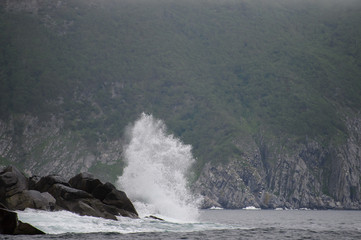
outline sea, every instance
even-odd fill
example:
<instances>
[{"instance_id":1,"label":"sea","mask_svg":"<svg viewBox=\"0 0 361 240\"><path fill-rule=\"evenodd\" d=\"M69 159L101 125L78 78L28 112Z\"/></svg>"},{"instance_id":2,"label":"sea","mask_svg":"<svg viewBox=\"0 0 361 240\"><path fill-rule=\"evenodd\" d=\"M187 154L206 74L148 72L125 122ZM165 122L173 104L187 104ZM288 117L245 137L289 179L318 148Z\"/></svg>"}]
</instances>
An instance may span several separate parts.
<instances>
[{"instance_id":1,"label":"sea","mask_svg":"<svg viewBox=\"0 0 361 240\"><path fill-rule=\"evenodd\" d=\"M269 210L247 209L233 210L215 209L199 210L199 217L193 221L185 221L174 219L167 219L163 221L145 217L139 219L121 218L117 221L85 216L80 216L66 211L56 212L47 212L27 209L18 213L20 220L30 223L47 233L46 235L28 236L12 236L0 235L0 239L86 239L90 240L95 239L210 239L323 239L331 240L350 239L361 239L361 211L328 210Z\"/></svg>"},{"instance_id":2,"label":"sea","mask_svg":"<svg viewBox=\"0 0 361 240\"><path fill-rule=\"evenodd\" d=\"M227 210L215 207L204 210L199 210L203 198L191 191L189 181L192 171L192 167L196 160L192 155L192 147L182 142L168 131L163 121L155 118L151 115L143 113L136 121L127 128L125 137L128 142L124 145L123 156L126 166L120 175L116 184L118 189L124 190L133 203L139 215L139 219L119 217L117 221L87 216L82 216L66 211L49 212L30 209L23 211L17 211L19 220L31 224L46 233L46 235L26 236L16 236L0 235L0 239L85 239L89 240L108 239L210 239L325 239L361 239L361 212L357 211L326 210L320 211L304 209L298 210L277 209L273 210L261 210L251 206L237 210ZM149 216L154 216L163 220L154 219Z\"/></svg>"}]
</instances>

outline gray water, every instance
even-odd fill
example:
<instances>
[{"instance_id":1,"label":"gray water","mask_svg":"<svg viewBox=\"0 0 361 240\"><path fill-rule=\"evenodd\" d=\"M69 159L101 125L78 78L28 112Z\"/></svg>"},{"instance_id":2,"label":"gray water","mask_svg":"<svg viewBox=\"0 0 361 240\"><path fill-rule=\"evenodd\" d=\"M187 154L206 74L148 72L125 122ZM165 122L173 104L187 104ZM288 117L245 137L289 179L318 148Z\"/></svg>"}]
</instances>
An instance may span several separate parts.
<instances>
[{"instance_id":1,"label":"gray water","mask_svg":"<svg viewBox=\"0 0 361 240\"><path fill-rule=\"evenodd\" d=\"M95 239L332 239L361 239L361 211L335 211L331 210L323 211L285 210L280 211L270 210L201 210L200 214L199 221L195 223L185 223L163 222L155 220L145 219L140 220L133 224L131 220L126 223L129 225L134 225L133 232L122 233L122 229L114 233L114 229L110 232L101 232L85 233L88 231L84 225L79 225L86 232L82 233L73 233L51 234L39 236L10 236L0 235L0 239L86 239L90 240ZM77 223L73 223L75 228ZM124 225L119 225L120 229Z\"/></svg>"}]
</instances>

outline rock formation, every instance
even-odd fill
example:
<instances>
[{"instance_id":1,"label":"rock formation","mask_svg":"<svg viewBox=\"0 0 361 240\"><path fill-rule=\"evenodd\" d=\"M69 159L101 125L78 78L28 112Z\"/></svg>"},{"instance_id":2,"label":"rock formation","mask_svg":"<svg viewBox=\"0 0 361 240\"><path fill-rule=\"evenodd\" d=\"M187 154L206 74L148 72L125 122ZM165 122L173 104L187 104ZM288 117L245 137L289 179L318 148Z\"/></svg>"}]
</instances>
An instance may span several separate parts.
<instances>
[{"instance_id":1,"label":"rock formation","mask_svg":"<svg viewBox=\"0 0 361 240\"><path fill-rule=\"evenodd\" d=\"M18 220L17 213L9 210L0 204L0 234L19 235L28 235L45 234L45 233L27 223L24 223Z\"/></svg>"},{"instance_id":2,"label":"rock formation","mask_svg":"<svg viewBox=\"0 0 361 240\"><path fill-rule=\"evenodd\" d=\"M346 125L350 134L345 142L336 146L324 146L315 141L309 140L305 143L282 145L278 142L261 140L257 143L251 141L240 146L244 151L242 158L230 160L226 163L207 163L193 189L205 196L204 207L241 208L251 206L266 208L299 208L322 209L361 209L361 161L361 153L360 149L361 143L361 118L357 117L353 119L348 119Z\"/></svg>"},{"instance_id":3,"label":"rock formation","mask_svg":"<svg viewBox=\"0 0 361 240\"><path fill-rule=\"evenodd\" d=\"M41 177L34 176L28 179L14 166L8 166L0 171L0 200L3 205L11 210L23 210L27 208L46 210L67 210L79 214L116 220L117 216L121 216L135 218L139 217L133 205L124 192L118 190L110 183L103 184L99 179L94 178L91 174L85 173L81 173L72 178L68 182L60 176L56 175L50 175Z\"/></svg>"}]
</instances>

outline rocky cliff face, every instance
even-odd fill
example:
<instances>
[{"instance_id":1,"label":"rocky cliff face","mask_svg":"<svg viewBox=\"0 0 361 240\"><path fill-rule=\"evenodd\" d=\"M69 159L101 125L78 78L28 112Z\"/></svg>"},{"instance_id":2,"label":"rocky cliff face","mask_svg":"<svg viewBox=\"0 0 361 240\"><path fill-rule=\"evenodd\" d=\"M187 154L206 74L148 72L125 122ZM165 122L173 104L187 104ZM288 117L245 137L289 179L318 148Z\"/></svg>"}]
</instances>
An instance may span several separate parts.
<instances>
[{"instance_id":1,"label":"rocky cliff face","mask_svg":"<svg viewBox=\"0 0 361 240\"><path fill-rule=\"evenodd\" d=\"M263 139L256 141L246 136L235 145L242 151L241 157L230 159L225 163L207 163L193 189L205 196L204 207L217 206L227 208L240 208L251 206L266 208L281 208L357 209L361 208L360 180L361 176L361 117L346 118L346 125L348 129L348 138L343 144L337 145L324 146L316 141L309 140L305 143L295 144L287 148L280 143L267 141ZM98 165L115 166L121 170L122 140L98 142L96 149L89 147L84 139L63 128L63 121L54 116L47 121L40 121L36 116L22 115L0 122L0 153L2 165L17 164L30 176L34 174L46 175L52 173L58 173L68 178L78 172L92 170L97 173L102 170L97 169ZM109 174L103 176L103 180L109 180Z\"/></svg>"},{"instance_id":2,"label":"rocky cliff face","mask_svg":"<svg viewBox=\"0 0 361 240\"><path fill-rule=\"evenodd\" d=\"M8 121L0 121L0 152L1 160L0 165L14 164L19 166L26 174L30 176L34 174L43 175L54 173L60 174L66 178L76 174L76 173L91 170L100 174L103 166L115 165L114 170L120 169L121 165L120 161L122 152L122 141L118 140L99 142L95 147L88 144L84 139L75 133L68 130L64 130L63 124L63 120L59 119L54 116L45 121L41 120L37 117L28 115L12 116ZM109 181L109 175L104 174L102 178L104 180Z\"/></svg>"},{"instance_id":3,"label":"rocky cliff face","mask_svg":"<svg viewBox=\"0 0 361 240\"><path fill-rule=\"evenodd\" d=\"M228 208L240 208L251 206L266 208L306 208L329 209L360 209L361 205L360 185L361 167L361 154L360 150L361 142L361 134L360 115L353 118L346 118L346 124L349 134L346 142L337 146L331 145L326 147L315 141L310 141L285 149L280 143L270 142L253 143L252 147L239 159L230 160L227 164L216 164L208 163L205 167L195 186L195 190L205 196L204 207L218 206ZM282 147L276 149L268 146L278 144Z\"/></svg>"}]
</instances>

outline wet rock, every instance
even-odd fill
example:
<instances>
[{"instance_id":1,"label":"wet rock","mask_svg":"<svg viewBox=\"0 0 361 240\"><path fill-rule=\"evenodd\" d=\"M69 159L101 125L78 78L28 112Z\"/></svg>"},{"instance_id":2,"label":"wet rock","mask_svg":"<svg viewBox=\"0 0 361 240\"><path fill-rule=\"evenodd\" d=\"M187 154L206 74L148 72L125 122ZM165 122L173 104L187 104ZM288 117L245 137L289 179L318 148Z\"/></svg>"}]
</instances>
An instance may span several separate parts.
<instances>
[{"instance_id":1,"label":"wet rock","mask_svg":"<svg viewBox=\"0 0 361 240\"><path fill-rule=\"evenodd\" d=\"M73 200L85 198L92 198L92 196L88 193L82 190L77 189L66 186L62 184L56 183L49 188L48 191L55 199L59 199L61 197L62 199L69 200Z\"/></svg>"},{"instance_id":2,"label":"wet rock","mask_svg":"<svg viewBox=\"0 0 361 240\"><path fill-rule=\"evenodd\" d=\"M42 210L54 210L55 208L56 201L54 197L50 194L46 192L41 193L35 190L25 190L12 196L6 199L6 204L9 209L19 210L23 210L27 208L39 209Z\"/></svg>"},{"instance_id":3,"label":"wet rock","mask_svg":"<svg viewBox=\"0 0 361 240\"><path fill-rule=\"evenodd\" d=\"M20 221L18 221L18 225L16 229L14 231L14 235L40 235L45 234L44 232L27 223L24 223Z\"/></svg>"},{"instance_id":4,"label":"wet rock","mask_svg":"<svg viewBox=\"0 0 361 240\"><path fill-rule=\"evenodd\" d=\"M116 189L115 186L108 182L107 183L99 185L93 190L92 195L96 198L102 201L104 200L108 193L109 193L113 190Z\"/></svg>"},{"instance_id":5,"label":"wet rock","mask_svg":"<svg viewBox=\"0 0 361 240\"><path fill-rule=\"evenodd\" d=\"M138 219L138 215L133 205L124 192L117 190L114 185L107 183L103 184L99 179L94 178L91 174L85 173L81 173L70 179L69 184L63 177L56 175L51 175L43 177L34 176L28 179L15 168L11 167L7 167L0 172L0 198L4 206L13 210L23 210L27 208L46 210L67 210L79 214L116 220L118 216L124 216Z\"/></svg>"},{"instance_id":6,"label":"wet rock","mask_svg":"<svg viewBox=\"0 0 361 240\"><path fill-rule=\"evenodd\" d=\"M13 234L15 229L16 228L18 219L17 218L17 214L14 212L7 210L3 208L0 208L0 234Z\"/></svg>"},{"instance_id":7,"label":"wet rock","mask_svg":"<svg viewBox=\"0 0 361 240\"><path fill-rule=\"evenodd\" d=\"M39 181L35 183L35 187L34 189L41 192L46 192L55 184L61 184L65 186L69 186L68 182L62 177L57 175L50 175L48 176L42 177Z\"/></svg>"},{"instance_id":8,"label":"wet rock","mask_svg":"<svg viewBox=\"0 0 361 240\"><path fill-rule=\"evenodd\" d=\"M85 191L89 193L92 193L97 186L102 185L101 181L98 179L94 178L94 177L92 174L83 172L85 173L81 173L75 176L69 180L69 184L73 187L77 189L79 189Z\"/></svg>"},{"instance_id":9,"label":"wet rock","mask_svg":"<svg viewBox=\"0 0 361 240\"><path fill-rule=\"evenodd\" d=\"M57 198L57 204L63 209L84 216L84 215L89 216L99 217L108 219L117 220L115 214L110 213L108 207L99 200L94 198L85 198L74 200L66 200L62 198ZM113 212L116 213L116 211Z\"/></svg>"},{"instance_id":10,"label":"wet rock","mask_svg":"<svg viewBox=\"0 0 361 240\"><path fill-rule=\"evenodd\" d=\"M166 221L164 219L157 217L153 215L149 215L151 216L146 216L146 218L149 218L161 221Z\"/></svg>"},{"instance_id":11,"label":"wet rock","mask_svg":"<svg viewBox=\"0 0 361 240\"><path fill-rule=\"evenodd\" d=\"M41 177L39 176L33 175L35 176L31 176L29 179L29 190L35 190L35 188L36 184L40 181Z\"/></svg>"},{"instance_id":12,"label":"wet rock","mask_svg":"<svg viewBox=\"0 0 361 240\"><path fill-rule=\"evenodd\" d=\"M15 194L23 191L28 189L28 180L16 167L12 166L9 166L5 168L0 172L0 193L2 198L10 197ZM3 200L5 199L0 199Z\"/></svg>"},{"instance_id":13,"label":"wet rock","mask_svg":"<svg viewBox=\"0 0 361 240\"><path fill-rule=\"evenodd\" d=\"M137 216L138 216L138 214L134 207L132 203L124 192L114 189L109 193L107 194L103 201L106 204L114 206L120 209L122 209Z\"/></svg>"},{"instance_id":14,"label":"wet rock","mask_svg":"<svg viewBox=\"0 0 361 240\"><path fill-rule=\"evenodd\" d=\"M45 234L45 233L38 229L27 223L24 223L18 220L17 213L4 208L0 208L0 234L19 235L28 235Z\"/></svg>"}]
</instances>

